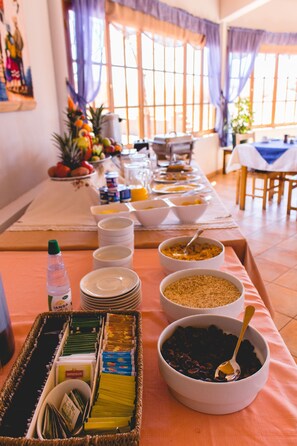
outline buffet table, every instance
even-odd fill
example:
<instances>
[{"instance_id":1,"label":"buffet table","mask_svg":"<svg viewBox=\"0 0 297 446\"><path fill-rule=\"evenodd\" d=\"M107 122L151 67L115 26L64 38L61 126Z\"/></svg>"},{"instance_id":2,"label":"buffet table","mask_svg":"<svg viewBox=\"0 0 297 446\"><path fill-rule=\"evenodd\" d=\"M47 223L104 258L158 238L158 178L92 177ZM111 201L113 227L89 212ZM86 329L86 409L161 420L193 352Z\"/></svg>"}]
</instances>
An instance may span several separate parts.
<instances>
[{"instance_id":1,"label":"buffet table","mask_svg":"<svg viewBox=\"0 0 297 446\"><path fill-rule=\"evenodd\" d=\"M58 181L48 179L38 195L21 218L0 236L0 251L34 251L47 250L48 239L57 239L62 250L81 250L98 248L98 240L97 223L90 210L91 205L99 204L98 188L105 183L104 173L109 170L116 170L121 173L120 167L110 159L99 165L96 174L89 178L71 181L66 180ZM231 246L244 266L266 305L273 316L273 308L256 264L245 238L239 229L237 224L223 204L218 195L200 168L196 166L199 182L204 188L200 191L211 199L208 210L202 216L196 225L182 225L172 216L167 219L159 227L145 228L138 224L135 225L135 247L140 249L145 248L157 248L162 241L172 237L184 235L192 236L198 227L204 230L204 236L219 240L226 246ZM154 194L156 198L163 195ZM118 181L123 182L122 178Z\"/></svg>"},{"instance_id":2,"label":"buffet table","mask_svg":"<svg viewBox=\"0 0 297 446\"><path fill-rule=\"evenodd\" d=\"M164 275L159 263L156 249L136 249L134 256L134 269L138 274L142 282L142 302L141 306L143 330L144 369L143 408L140 446L157 444L161 446L186 444L191 445L261 445L266 446L295 445L297 441L297 367L275 326L267 309L232 248L227 247L225 261L221 269L235 275L242 280L246 290L245 303L252 304L257 308L251 324L263 334L269 344L271 355L269 378L264 388L250 406L238 413L218 416L202 414L183 406L172 397L159 373L157 362L157 340L167 321L160 307L159 300L159 285ZM10 251L0 253L0 268L16 341L16 351L14 357L3 369L0 379L0 388L12 366L37 315L47 310L46 275L47 253L43 252ZM72 286L74 310L78 310L80 306L79 289L80 279L92 269L92 251L82 250L63 253Z\"/></svg>"}]
</instances>

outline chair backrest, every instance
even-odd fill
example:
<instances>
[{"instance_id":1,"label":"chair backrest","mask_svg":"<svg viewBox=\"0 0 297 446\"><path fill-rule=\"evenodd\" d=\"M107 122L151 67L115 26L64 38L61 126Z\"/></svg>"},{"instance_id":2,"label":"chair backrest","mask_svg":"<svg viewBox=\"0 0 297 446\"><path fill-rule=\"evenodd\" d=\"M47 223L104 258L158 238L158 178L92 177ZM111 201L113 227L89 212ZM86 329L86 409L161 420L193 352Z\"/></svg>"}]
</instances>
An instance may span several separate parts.
<instances>
[{"instance_id":1,"label":"chair backrest","mask_svg":"<svg viewBox=\"0 0 297 446\"><path fill-rule=\"evenodd\" d=\"M253 131L242 134L235 134L235 145L239 144L244 141L247 142L255 142L255 132L251 132Z\"/></svg>"}]
</instances>

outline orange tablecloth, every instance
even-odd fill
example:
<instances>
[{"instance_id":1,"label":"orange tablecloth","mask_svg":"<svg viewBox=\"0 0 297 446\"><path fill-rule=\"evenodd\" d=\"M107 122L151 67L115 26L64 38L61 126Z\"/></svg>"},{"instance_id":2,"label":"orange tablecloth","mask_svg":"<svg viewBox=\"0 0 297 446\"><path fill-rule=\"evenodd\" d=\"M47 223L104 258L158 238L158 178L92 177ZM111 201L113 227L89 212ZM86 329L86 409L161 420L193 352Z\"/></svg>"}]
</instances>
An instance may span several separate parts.
<instances>
[{"instance_id":1,"label":"orange tablecloth","mask_svg":"<svg viewBox=\"0 0 297 446\"><path fill-rule=\"evenodd\" d=\"M141 438L141 446L152 445L205 445L228 446L263 445L267 446L292 445L297 444L297 367L276 328L267 309L235 254L232 248L227 248L225 265L221 269L236 275L244 284L246 291L246 304L255 304L256 312L251 324L263 334L268 342L271 352L271 364L268 382L251 405L238 413L220 416L208 415L191 410L174 400L159 373L157 363L157 340L167 321L159 305L159 284L164 275L161 269L155 249L136 250L134 257L134 268L142 280L143 296L141 308L143 321L144 374L143 410ZM47 311L47 298L45 285L47 253L43 252L1 252L0 257L0 267L16 340L16 348L15 359L36 316L41 312ZM73 292L74 310L79 309L79 281L92 267L91 251L64 252L65 262L70 276ZM0 375L0 388L12 365L13 359Z\"/></svg>"}]
</instances>

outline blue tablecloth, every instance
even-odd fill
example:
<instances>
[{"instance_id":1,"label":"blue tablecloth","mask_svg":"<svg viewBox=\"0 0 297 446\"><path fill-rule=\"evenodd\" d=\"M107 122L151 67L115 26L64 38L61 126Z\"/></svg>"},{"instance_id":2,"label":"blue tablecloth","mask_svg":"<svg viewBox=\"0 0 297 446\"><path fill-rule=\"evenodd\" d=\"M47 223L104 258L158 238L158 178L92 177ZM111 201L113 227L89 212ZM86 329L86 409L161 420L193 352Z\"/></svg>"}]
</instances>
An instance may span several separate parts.
<instances>
[{"instance_id":1,"label":"blue tablecloth","mask_svg":"<svg viewBox=\"0 0 297 446\"><path fill-rule=\"evenodd\" d=\"M266 142L256 142L252 144L267 163L271 164L274 162L289 149L295 145L296 144L293 145L289 143L285 143L281 140L269 140Z\"/></svg>"}]
</instances>

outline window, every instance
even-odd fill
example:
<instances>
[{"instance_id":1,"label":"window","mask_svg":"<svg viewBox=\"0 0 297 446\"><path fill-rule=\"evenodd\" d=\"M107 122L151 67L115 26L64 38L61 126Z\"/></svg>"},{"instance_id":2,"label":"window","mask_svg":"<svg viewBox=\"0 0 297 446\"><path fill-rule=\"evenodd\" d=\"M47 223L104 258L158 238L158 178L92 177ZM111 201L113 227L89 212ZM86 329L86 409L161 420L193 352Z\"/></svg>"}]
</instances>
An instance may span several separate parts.
<instances>
[{"instance_id":1,"label":"window","mask_svg":"<svg viewBox=\"0 0 297 446\"><path fill-rule=\"evenodd\" d=\"M259 53L256 58L253 72L245 87L240 97L250 97L254 114L254 120L253 127L282 126L296 124L297 120L297 55L285 54Z\"/></svg>"},{"instance_id":2,"label":"window","mask_svg":"<svg viewBox=\"0 0 297 446\"><path fill-rule=\"evenodd\" d=\"M108 111L115 113L122 119L122 143L132 145L138 138L152 138L157 134L172 132L189 132L196 136L214 131L215 115L215 109L210 102L208 84L207 61L207 48L198 48L187 43L162 38L153 34L140 32L137 28L127 27L114 23L106 22L106 41L102 72L102 77L100 93L94 102L96 106L103 104ZM75 86L77 73L75 43L74 13L69 9L67 14L68 42L68 50L70 77Z\"/></svg>"}]
</instances>

